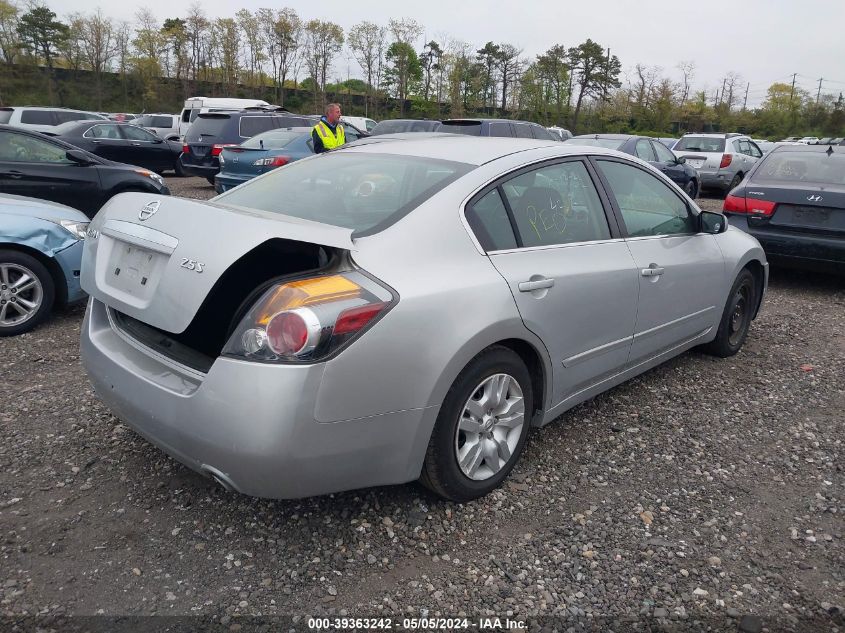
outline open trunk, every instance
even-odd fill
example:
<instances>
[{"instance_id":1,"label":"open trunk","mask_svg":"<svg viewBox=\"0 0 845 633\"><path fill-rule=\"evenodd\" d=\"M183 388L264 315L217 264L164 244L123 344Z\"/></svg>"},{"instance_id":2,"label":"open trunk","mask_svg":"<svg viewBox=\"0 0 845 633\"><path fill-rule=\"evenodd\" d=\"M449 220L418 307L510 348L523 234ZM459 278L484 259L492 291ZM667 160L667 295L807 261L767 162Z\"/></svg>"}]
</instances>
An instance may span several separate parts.
<instances>
[{"instance_id":1,"label":"open trunk","mask_svg":"<svg viewBox=\"0 0 845 633\"><path fill-rule=\"evenodd\" d=\"M81 281L84 291L110 308L114 324L125 333L149 347L184 364L203 370L218 356L239 316L267 283L278 278L337 266L354 247L350 230L266 212L227 207L207 202L128 192L114 197L92 222L84 250Z\"/></svg>"}]
</instances>

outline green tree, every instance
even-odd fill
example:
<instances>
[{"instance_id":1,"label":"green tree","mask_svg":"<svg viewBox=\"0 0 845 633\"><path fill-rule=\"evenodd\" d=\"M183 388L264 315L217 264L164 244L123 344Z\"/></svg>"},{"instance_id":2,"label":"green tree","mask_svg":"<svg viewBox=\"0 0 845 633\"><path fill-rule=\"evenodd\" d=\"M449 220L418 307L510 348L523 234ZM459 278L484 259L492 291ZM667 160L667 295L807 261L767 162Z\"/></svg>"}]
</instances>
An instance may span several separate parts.
<instances>
[{"instance_id":1,"label":"green tree","mask_svg":"<svg viewBox=\"0 0 845 633\"><path fill-rule=\"evenodd\" d=\"M36 5L22 15L17 27L18 34L23 44L28 47L35 57L44 61L47 71L48 97L50 104L53 104L54 63L59 48L68 36L69 29L67 25L56 19L56 14L45 5Z\"/></svg>"},{"instance_id":2,"label":"green tree","mask_svg":"<svg viewBox=\"0 0 845 633\"><path fill-rule=\"evenodd\" d=\"M14 3L6 0L0 0L0 53L4 62L11 64L15 62L21 48L21 43L17 28L18 29L20 10Z\"/></svg>"},{"instance_id":3,"label":"green tree","mask_svg":"<svg viewBox=\"0 0 845 633\"><path fill-rule=\"evenodd\" d=\"M522 50L517 48L511 44L504 43L497 46L497 52L494 57L495 65L499 73L501 85L501 113L504 117L507 107L507 96L512 83L516 82L518 78L520 70L520 57Z\"/></svg>"},{"instance_id":4,"label":"green tree","mask_svg":"<svg viewBox=\"0 0 845 633\"><path fill-rule=\"evenodd\" d=\"M422 67L416 53L410 44L402 42L393 42L387 50L386 55L385 83L391 88L394 96L400 101L400 116L405 114L405 102L414 88L422 79Z\"/></svg>"},{"instance_id":5,"label":"green tree","mask_svg":"<svg viewBox=\"0 0 845 633\"><path fill-rule=\"evenodd\" d=\"M482 85L483 91L483 106L495 106L496 84L494 73L497 63L498 56L500 51L498 46L488 41L483 48L476 51L476 61L484 68Z\"/></svg>"},{"instance_id":6,"label":"green tree","mask_svg":"<svg viewBox=\"0 0 845 633\"><path fill-rule=\"evenodd\" d=\"M562 44L556 44L537 57L535 72L536 78L542 82L544 102L544 112L554 111L554 123L560 125L564 123L563 115L565 106L568 106L570 96L568 83L570 78L568 63L567 50Z\"/></svg>"},{"instance_id":7,"label":"green tree","mask_svg":"<svg viewBox=\"0 0 845 633\"><path fill-rule=\"evenodd\" d=\"M335 57L342 49L344 41L344 33L341 26L332 22L315 19L310 21L305 25L306 43L306 64L310 75L314 81L314 95L315 107L325 106L325 89L328 75Z\"/></svg>"},{"instance_id":8,"label":"green tree","mask_svg":"<svg viewBox=\"0 0 845 633\"><path fill-rule=\"evenodd\" d=\"M424 76L423 89L423 97L425 101L429 101L429 96L432 84L432 77L436 74L440 67L440 61L443 55L443 50L436 41L432 40L426 44L419 58L423 71Z\"/></svg>"},{"instance_id":9,"label":"green tree","mask_svg":"<svg viewBox=\"0 0 845 633\"><path fill-rule=\"evenodd\" d=\"M164 21L161 30L161 34L165 43L168 55L172 55L173 61L173 74L177 80L187 79L190 62L188 49L189 47L189 37L186 20L179 18L169 18Z\"/></svg>"},{"instance_id":10,"label":"green tree","mask_svg":"<svg viewBox=\"0 0 845 633\"><path fill-rule=\"evenodd\" d=\"M303 32L301 19L293 9L284 8L275 13L269 9L259 9L259 19L262 24L268 48L268 53L273 69L273 75L277 102L283 106L285 102L285 83L289 77L296 78L297 72L302 55L302 36Z\"/></svg>"},{"instance_id":11,"label":"green tree","mask_svg":"<svg viewBox=\"0 0 845 633\"><path fill-rule=\"evenodd\" d=\"M578 120L586 97L604 97L610 89L620 87L618 77L621 70L621 64L617 56L607 57L603 47L589 38L584 43L569 49L568 56L573 75L578 85L578 92L574 109L571 119L571 128L574 134L578 128Z\"/></svg>"}]
</instances>

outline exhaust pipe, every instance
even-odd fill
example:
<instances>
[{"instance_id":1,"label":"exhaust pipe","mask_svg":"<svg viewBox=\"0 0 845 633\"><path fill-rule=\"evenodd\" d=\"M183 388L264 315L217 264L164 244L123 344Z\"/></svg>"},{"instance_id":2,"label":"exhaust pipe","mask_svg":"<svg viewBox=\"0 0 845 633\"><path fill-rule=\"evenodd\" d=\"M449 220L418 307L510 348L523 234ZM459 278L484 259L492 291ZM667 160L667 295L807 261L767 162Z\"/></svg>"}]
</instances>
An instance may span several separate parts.
<instances>
[{"instance_id":1,"label":"exhaust pipe","mask_svg":"<svg viewBox=\"0 0 845 633\"><path fill-rule=\"evenodd\" d=\"M217 469L207 465L201 465L201 471L208 476L224 489L228 492L237 492L237 490L233 484L226 475Z\"/></svg>"}]
</instances>

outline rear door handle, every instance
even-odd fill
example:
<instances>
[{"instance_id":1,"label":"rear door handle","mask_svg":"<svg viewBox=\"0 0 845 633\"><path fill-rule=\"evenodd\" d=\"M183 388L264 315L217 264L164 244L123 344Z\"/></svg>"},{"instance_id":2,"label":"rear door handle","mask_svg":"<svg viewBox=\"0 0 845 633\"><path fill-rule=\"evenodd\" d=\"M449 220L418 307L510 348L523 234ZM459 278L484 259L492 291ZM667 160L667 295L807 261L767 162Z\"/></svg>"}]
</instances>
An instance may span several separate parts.
<instances>
[{"instance_id":1,"label":"rear door handle","mask_svg":"<svg viewBox=\"0 0 845 633\"><path fill-rule=\"evenodd\" d=\"M555 280L552 278L542 278L544 279L520 282L518 285L520 292L530 292L536 290L545 289L553 287Z\"/></svg>"},{"instance_id":2,"label":"rear door handle","mask_svg":"<svg viewBox=\"0 0 845 633\"><path fill-rule=\"evenodd\" d=\"M664 272L664 268L656 265L657 264L652 264L647 268L641 269L641 276L646 277L656 277L662 275Z\"/></svg>"},{"instance_id":3,"label":"rear door handle","mask_svg":"<svg viewBox=\"0 0 845 633\"><path fill-rule=\"evenodd\" d=\"M21 172L17 171L10 171L6 172L0 173L0 175L2 175L12 179L20 179L25 175Z\"/></svg>"}]
</instances>

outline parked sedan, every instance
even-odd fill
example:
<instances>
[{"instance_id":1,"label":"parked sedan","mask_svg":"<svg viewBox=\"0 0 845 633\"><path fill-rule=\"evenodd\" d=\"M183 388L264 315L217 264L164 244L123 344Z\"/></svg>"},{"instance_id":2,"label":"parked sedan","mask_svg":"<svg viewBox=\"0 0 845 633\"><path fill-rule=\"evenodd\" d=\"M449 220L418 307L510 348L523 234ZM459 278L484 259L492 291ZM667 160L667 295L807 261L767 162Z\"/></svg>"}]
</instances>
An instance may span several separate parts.
<instances>
[{"instance_id":1,"label":"parked sedan","mask_svg":"<svg viewBox=\"0 0 845 633\"><path fill-rule=\"evenodd\" d=\"M305 157L314 155L311 127L291 127L262 133L236 146L224 146L219 157L220 171L215 178L215 191L222 193L257 176ZM347 142L358 141L359 135L357 129L350 125L344 125Z\"/></svg>"},{"instance_id":2,"label":"parked sedan","mask_svg":"<svg viewBox=\"0 0 845 633\"><path fill-rule=\"evenodd\" d=\"M31 330L48 317L53 307L81 300L85 297L80 285L80 269L82 253L82 243L88 227L88 218L79 211L65 206L31 198L0 194L0 337L20 334Z\"/></svg>"},{"instance_id":3,"label":"parked sedan","mask_svg":"<svg viewBox=\"0 0 845 633\"><path fill-rule=\"evenodd\" d=\"M595 146L618 150L645 160L664 173L686 192L691 198L695 199L700 191L700 177L697 170L686 163L685 159L676 157L666 146L657 139L633 135L617 134L592 134L576 136L564 142L569 144Z\"/></svg>"},{"instance_id":4,"label":"parked sedan","mask_svg":"<svg viewBox=\"0 0 845 633\"><path fill-rule=\"evenodd\" d=\"M174 171L177 176L182 176L182 167L179 158L183 147L181 142L164 139L136 125L127 123L82 121L67 123L56 127L53 135L70 144L106 159L127 164L137 165L156 172Z\"/></svg>"},{"instance_id":5,"label":"parked sedan","mask_svg":"<svg viewBox=\"0 0 845 633\"><path fill-rule=\"evenodd\" d=\"M731 223L757 238L773 263L809 269L845 274L845 149L828 145L779 145L761 160L739 187L730 192L724 203L724 211L731 219Z\"/></svg>"},{"instance_id":6,"label":"parked sedan","mask_svg":"<svg viewBox=\"0 0 845 633\"><path fill-rule=\"evenodd\" d=\"M162 177L152 171L103 159L58 139L0 124L0 192L49 200L81 210L87 217L93 217L104 203L116 193L131 191L170 195Z\"/></svg>"},{"instance_id":7,"label":"parked sedan","mask_svg":"<svg viewBox=\"0 0 845 633\"><path fill-rule=\"evenodd\" d=\"M699 344L718 357L731 356L741 349L766 288L767 262L756 239L727 225L724 215L702 211L664 175L619 152L531 139L474 138L458 135L396 140L373 138L276 169L209 201L124 195L95 218L84 251L82 287L92 296L82 328L81 359L100 398L127 424L177 459L234 490L257 496L291 498L419 479L438 494L461 502L497 488L518 461L530 428L549 423L574 406Z\"/></svg>"}]
</instances>

